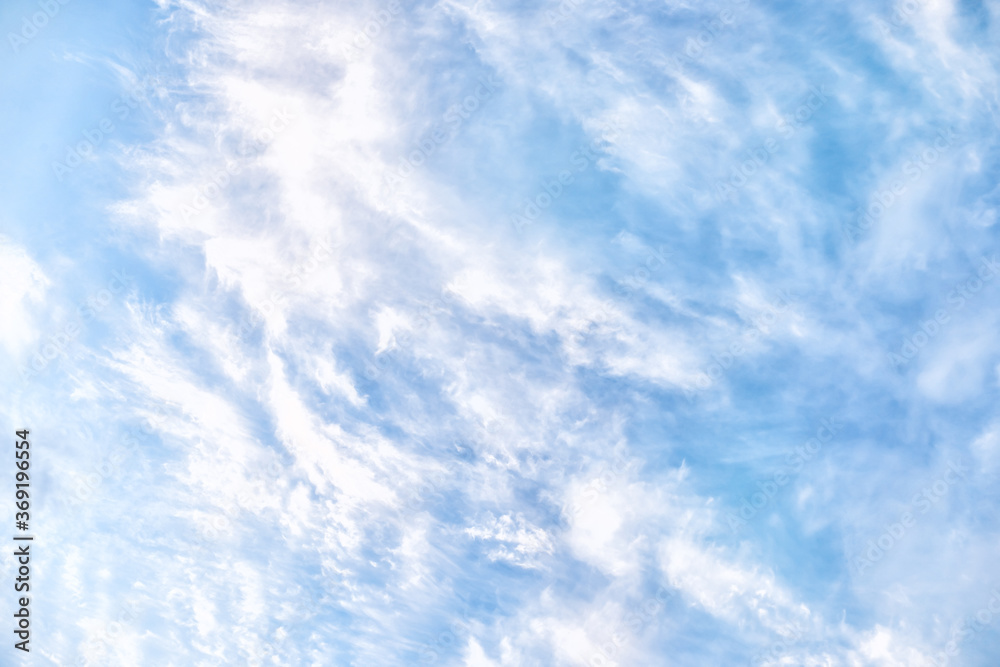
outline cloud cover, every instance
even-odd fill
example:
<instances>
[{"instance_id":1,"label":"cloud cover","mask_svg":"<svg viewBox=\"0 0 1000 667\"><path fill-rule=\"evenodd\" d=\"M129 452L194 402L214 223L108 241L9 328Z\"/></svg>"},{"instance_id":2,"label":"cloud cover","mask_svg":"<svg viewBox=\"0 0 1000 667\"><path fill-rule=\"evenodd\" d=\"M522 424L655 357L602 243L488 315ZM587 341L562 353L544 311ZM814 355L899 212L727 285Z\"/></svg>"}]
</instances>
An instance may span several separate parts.
<instances>
[{"instance_id":1,"label":"cloud cover","mask_svg":"<svg viewBox=\"0 0 1000 667\"><path fill-rule=\"evenodd\" d=\"M40 598L45 657L56 664L633 665L980 665L997 652L996 621L973 623L996 588L997 396L1000 377L995 276L985 269L997 258L997 5L925 0L913 11L869 1L814 7L737 0L712 5L621 3L236 3L162 2L154 9L154 88L144 103L143 129L105 146L85 174L121 174L122 189L106 187L86 254L44 250L23 219L0 252L20 269L3 302L35 330L7 325L1 338L16 378L10 419L51 431L53 468L41 511L50 540ZM83 321L60 355L46 360L46 335ZM135 278L112 295L110 270L127 265ZM935 486L955 461L968 469L939 495ZM79 295L66 276L91 275L94 293ZM818 434L831 419L842 425L831 439Z\"/></svg>"}]
</instances>

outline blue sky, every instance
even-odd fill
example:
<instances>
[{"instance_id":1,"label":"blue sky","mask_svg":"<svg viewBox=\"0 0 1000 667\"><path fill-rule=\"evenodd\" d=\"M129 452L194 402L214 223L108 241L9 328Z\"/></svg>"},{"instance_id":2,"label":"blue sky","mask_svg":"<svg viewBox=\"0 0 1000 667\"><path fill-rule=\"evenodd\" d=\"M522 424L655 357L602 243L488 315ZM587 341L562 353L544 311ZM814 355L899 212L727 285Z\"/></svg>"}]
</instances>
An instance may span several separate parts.
<instances>
[{"instance_id":1,"label":"blue sky","mask_svg":"<svg viewBox=\"0 0 1000 667\"><path fill-rule=\"evenodd\" d=\"M34 631L31 656L4 647L3 665L747 665L866 666L995 665L1000 646L998 474L1000 470L1000 281L998 109L999 4L967 1L848 2L825 6L745 0L706 4L593 1L501 2L21 2L3 4L0 193L3 408L8 429L31 428L36 455Z\"/></svg>"}]
</instances>

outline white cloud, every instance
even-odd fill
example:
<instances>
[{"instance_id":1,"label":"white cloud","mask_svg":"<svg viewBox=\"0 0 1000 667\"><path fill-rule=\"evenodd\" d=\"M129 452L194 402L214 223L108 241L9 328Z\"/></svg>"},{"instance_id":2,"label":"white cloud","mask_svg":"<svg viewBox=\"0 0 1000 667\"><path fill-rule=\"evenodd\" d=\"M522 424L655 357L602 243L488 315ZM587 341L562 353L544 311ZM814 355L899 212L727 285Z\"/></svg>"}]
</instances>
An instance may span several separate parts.
<instances>
[{"instance_id":1,"label":"white cloud","mask_svg":"<svg viewBox=\"0 0 1000 667\"><path fill-rule=\"evenodd\" d=\"M0 292L0 306L5 314L4 323L0 328L0 341L4 346L8 354L15 358L20 358L31 344L39 343L39 353L41 348L37 321L33 311L41 301L50 286L50 282L36 262L29 256L25 249L16 245L4 236L0 236L0 262L4 268L3 288Z\"/></svg>"}]
</instances>

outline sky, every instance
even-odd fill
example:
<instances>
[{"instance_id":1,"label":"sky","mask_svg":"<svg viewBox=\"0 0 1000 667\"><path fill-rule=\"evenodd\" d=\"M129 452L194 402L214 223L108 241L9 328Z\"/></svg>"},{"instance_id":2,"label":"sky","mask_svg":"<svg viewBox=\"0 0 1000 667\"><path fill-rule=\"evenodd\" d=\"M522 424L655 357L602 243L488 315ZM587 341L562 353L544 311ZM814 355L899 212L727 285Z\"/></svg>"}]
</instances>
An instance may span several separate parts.
<instances>
[{"instance_id":1,"label":"sky","mask_svg":"<svg viewBox=\"0 0 1000 667\"><path fill-rule=\"evenodd\" d=\"M0 397L6 430L30 429L32 460L31 653L3 646L0 665L288 665L994 667L1000 654L1000 228L1000 78L1000 3L975 0L638 2L624 0L434 1L11 0L0 5L0 200ZM0 556L7 619L16 611L14 549ZM8 467L3 514L14 536L14 466Z\"/></svg>"}]
</instances>

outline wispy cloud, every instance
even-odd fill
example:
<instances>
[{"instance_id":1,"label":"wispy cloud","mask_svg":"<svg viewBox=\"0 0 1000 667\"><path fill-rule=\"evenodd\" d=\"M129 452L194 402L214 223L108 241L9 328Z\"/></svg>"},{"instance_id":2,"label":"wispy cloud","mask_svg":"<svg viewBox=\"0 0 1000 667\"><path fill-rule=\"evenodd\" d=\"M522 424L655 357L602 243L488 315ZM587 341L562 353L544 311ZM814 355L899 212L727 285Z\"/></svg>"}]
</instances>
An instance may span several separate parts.
<instances>
[{"instance_id":1,"label":"wispy cloud","mask_svg":"<svg viewBox=\"0 0 1000 667\"><path fill-rule=\"evenodd\" d=\"M940 0L879 6L864 2L804 8L742 1L654 6L560 0L530 6L453 0L432 5L162 0L144 16L149 42L54 49L53 53L136 51L128 75L108 64L121 90L88 82L47 130L7 138L43 185L12 192L0 248L5 319L0 336L13 389L7 417L40 431L52 467L39 518L46 536L45 652L54 663L175 664L771 664L878 665L982 664L997 651L986 621L960 620L990 606L998 530L988 509L996 500L1000 311L992 297L997 207L995 7ZM92 39L59 11L60 39ZM125 92L146 71L157 73L148 95ZM42 50L21 44L15 66L28 68ZM117 35L139 28L125 11Z\"/></svg>"}]
</instances>

